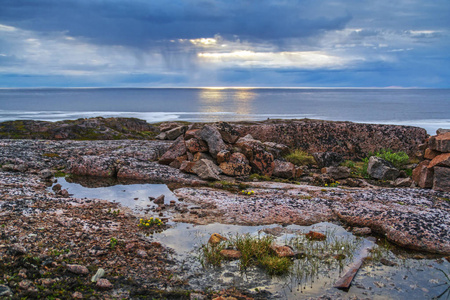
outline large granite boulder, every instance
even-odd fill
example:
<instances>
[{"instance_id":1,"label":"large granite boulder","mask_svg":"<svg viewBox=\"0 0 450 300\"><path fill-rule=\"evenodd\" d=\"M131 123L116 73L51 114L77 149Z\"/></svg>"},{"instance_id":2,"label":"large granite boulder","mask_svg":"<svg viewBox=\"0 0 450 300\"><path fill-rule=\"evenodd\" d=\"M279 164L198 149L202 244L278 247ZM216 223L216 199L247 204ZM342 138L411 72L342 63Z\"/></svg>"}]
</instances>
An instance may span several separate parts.
<instances>
[{"instance_id":1,"label":"large granite boulder","mask_svg":"<svg viewBox=\"0 0 450 300\"><path fill-rule=\"evenodd\" d=\"M348 178L350 176L351 172L350 168L342 166L334 167L336 166L330 166L332 167L322 168L321 170L322 174L325 174L329 176L335 180Z\"/></svg>"},{"instance_id":2,"label":"large granite boulder","mask_svg":"<svg viewBox=\"0 0 450 300\"><path fill-rule=\"evenodd\" d=\"M320 169L321 168L331 167L335 167L339 166L339 164L343 162L343 158L342 155L334 152L317 152L312 154Z\"/></svg>"},{"instance_id":3,"label":"large granite boulder","mask_svg":"<svg viewBox=\"0 0 450 300\"><path fill-rule=\"evenodd\" d=\"M197 161L193 167L192 166L192 171L196 174L202 179L207 180L220 180L219 176L218 175L222 172L220 168L211 161L206 159L202 159L198 161Z\"/></svg>"},{"instance_id":4,"label":"large granite boulder","mask_svg":"<svg viewBox=\"0 0 450 300\"><path fill-rule=\"evenodd\" d=\"M296 177L296 170L295 165L290 162L278 160L274 160L274 167L273 176L288 179Z\"/></svg>"},{"instance_id":5,"label":"large granite boulder","mask_svg":"<svg viewBox=\"0 0 450 300\"><path fill-rule=\"evenodd\" d=\"M225 122L220 122L216 124L215 125L222 137L223 141L230 144L234 144L239 138L239 132L238 132L229 124Z\"/></svg>"},{"instance_id":6,"label":"large granite boulder","mask_svg":"<svg viewBox=\"0 0 450 300\"><path fill-rule=\"evenodd\" d=\"M430 149L435 150L440 152L444 152L449 153L450 151L450 132L444 132L444 133L434 136L430 137L428 141L428 145Z\"/></svg>"},{"instance_id":7,"label":"large granite boulder","mask_svg":"<svg viewBox=\"0 0 450 300\"><path fill-rule=\"evenodd\" d=\"M264 145L266 150L274 155L275 158L277 158L285 156L289 154L290 152L290 150L288 146L271 142L264 142L263 145Z\"/></svg>"},{"instance_id":8,"label":"large granite boulder","mask_svg":"<svg viewBox=\"0 0 450 300\"><path fill-rule=\"evenodd\" d=\"M192 153L203 152L207 152L208 150L208 145L203 140L195 138L190 138L192 139L185 140L186 147L188 151Z\"/></svg>"},{"instance_id":9,"label":"large granite boulder","mask_svg":"<svg viewBox=\"0 0 450 300\"><path fill-rule=\"evenodd\" d=\"M449 192L450 190L450 168L444 167L434 167L434 168L433 189L439 191L445 192Z\"/></svg>"},{"instance_id":10,"label":"large granite boulder","mask_svg":"<svg viewBox=\"0 0 450 300\"><path fill-rule=\"evenodd\" d=\"M400 173L400 171L394 167L391 163L379 157L375 156L371 156L369 159L367 171L370 177L380 180L394 180L399 177Z\"/></svg>"},{"instance_id":11,"label":"large granite boulder","mask_svg":"<svg viewBox=\"0 0 450 300\"><path fill-rule=\"evenodd\" d=\"M161 165L162 164L168 165L177 158L186 154L186 147L185 142L183 136L180 136L169 148L158 161Z\"/></svg>"},{"instance_id":12,"label":"large granite boulder","mask_svg":"<svg viewBox=\"0 0 450 300\"><path fill-rule=\"evenodd\" d=\"M247 158L246 158L244 154L236 152L236 153L231 154L231 155L227 162L222 162L219 166L223 173L230 176L245 176L249 175L252 169Z\"/></svg>"},{"instance_id":13,"label":"large granite boulder","mask_svg":"<svg viewBox=\"0 0 450 300\"><path fill-rule=\"evenodd\" d=\"M207 143L209 150L209 152L213 158L216 158L218 153L222 150L226 150L227 148L225 144L222 139L222 137L217 128L213 126L209 125L206 125L201 129L200 134L201 138Z\"/></svg>"},{"instance_id":14,"label":"large granite boulder","mask_svg":"<svg viewBox=\"0 0 450 300\"><path fill-rule=\"evenodd\" d=\"M433 185L433 180L434 170L430 168L428 168L428 166L430 162L429 160L425 160L420 163L413 171L412 177L413 181L417 183L421 188L431 188Z\"/></svg>"},{"instance_id":15,"label":"large granite boulder","mask_svg":"<svg viewBox=\"0 0 450 300\"><path fill-rule=\"evenodd\" d=\"M260 141L254 140L250 134L236 141L236 145L241 148L242 151L249 161L252 167L254 172L264 175L271 176L273 172L275 166L274 162L274 158L272 154L266 151L263 145Z\"/></svg>"}]
</instances>

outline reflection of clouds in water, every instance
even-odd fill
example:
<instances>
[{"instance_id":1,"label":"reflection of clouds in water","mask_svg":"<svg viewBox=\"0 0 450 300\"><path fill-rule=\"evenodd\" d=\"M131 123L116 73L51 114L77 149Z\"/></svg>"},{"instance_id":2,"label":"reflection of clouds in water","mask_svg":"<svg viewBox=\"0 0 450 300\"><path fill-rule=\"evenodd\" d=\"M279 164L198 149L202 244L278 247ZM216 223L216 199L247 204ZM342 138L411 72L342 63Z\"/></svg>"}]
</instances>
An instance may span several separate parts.
<instances>
[{"instance_id":1,"label":"reflection of clouds in water","mask_svg":"<svg viewBox=\"0 0 450 300\"><path fill-rule=\"evenodd\" d=\"M239 114L242 118L246 119L246 116L252 114L252 102L257 97L256 93L250 90L244 89L202 89L199 94L200 104L201 102L200 111L203 113L210 113L209 115L205 115L205 121L223 121L223 117L216 115L216 113L230 112L233 114Z\"/></svg>"}]
</instances>

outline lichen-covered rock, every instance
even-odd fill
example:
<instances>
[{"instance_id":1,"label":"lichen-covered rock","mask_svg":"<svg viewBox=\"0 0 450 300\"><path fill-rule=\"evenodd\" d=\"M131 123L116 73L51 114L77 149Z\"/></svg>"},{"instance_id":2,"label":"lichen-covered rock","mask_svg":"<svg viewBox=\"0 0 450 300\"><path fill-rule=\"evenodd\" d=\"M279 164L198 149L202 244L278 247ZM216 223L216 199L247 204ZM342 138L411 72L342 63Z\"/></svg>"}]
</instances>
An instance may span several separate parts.
<instances>
[{"instance_id":1,"label":"lichen-covered rock","mask_svg":"<svg viewBox=\"0 0 450 300\"><path fill-rule=\"evenodd\" d=\"M220 164L224 162L228 162L229 161L231 156L231 152L227 150L221 150L217 155L217 163Z\"/></svg>"},{"instance_id":2,"label":"lichen-covered rock","mask_svg":"<svg viewBox=\"0 0 450 300\"><path fill-rule=\"evenodd\" d=\"M278 257L293 257L295 256L295 252L293 250L290 246L285 246L271 245L270 248L276 255Z\"/></svg>"},{"instance_id":3,"label":"lichen-covered rock","mask_svg":"<svg viewBox=\"0 0 450 300\"><path fill-rule=\"evenodd\" d=\"M321 168L332 167L337 167L343 161L343 157L339 154L334 152L317 152L312 154L320 169Z\"/></svg>"},{"instance_id":4,"label":"lichen-covered rock","mask_svg":"<svg viewBox=\"0 0 450 300\"><path fill-rule=\"evenodd\" d=\"M278 160L274 160L274 167L273 176L288 179L293 178L296 176L296 172L295 165L290 162Z\"/></svg>"},{"instance_id":5,"label":"lichen-covered rock","mask_svg":"<svg viewBox=\"0 0 450 300\"><path fill-rule=\"evenodd\" d=\"M187 150L192 153L203 152L207 152L208 150L208 146L203 140L195 138L192 138L185 141L185 142Z\"/></svg>"},{"instance_id":6,"label":"lichen-covered rock","mask_svg":"<svg viewBox=\"0 0 450 300\"><path fill-rule=\"evenodd\" d=\"M322 168L321 171L322 173L327 175L334 179L335 180L348 178L350 176L351 172L351 170L347 167L341 166L337 166L339 167L331 166L333 167Z\"/></svg>"},{"instance_id":7,"label":"lichen-covered rock","mask_svg":"<svg viewBox=\"0 0 450 300\"><path fill-rule=\"evenodd\" d=\"M223 173L229 176L248 176L251 172L252 168L249 164L237 163L228 162L224 162L219 165L219 167Z\"/></svg>"},{"instance_id":8,"label":"lichen-covered rock","mask_svg":"<svg viewBox=\"0 0 450 300\"><path fill-rule=\"evenodd\" d=\"M182 162L187 160L187 155L183 155L183 156L178 157L169 164L170 167L178 169L181 167Z\"/></svg>"},{"instance_id":9,"label":"lichen-covered rock","mask_svg":"<svg viewBox=\"0 0 450 300\"><path fill-rule=\"evenodd\" d=\"M255 172L264 175L271 176L273 172L275 166L274 162L274 158L272 154L266 151L263 145L260 141L255 140L249 135L239 139L236 143L237 146L240 147L243 153L247 158L249 160L250 164Z\"/></svg>"},{"instance_id":10,"label":"lichen-covered rock","mask_svg":"<svg viewBox=\"0 0 450 300\"><path fill-rule=\"evenodd\" d=\"M433 189L439 191L446 192L450 192L450 168L444 167L436 167L438 166L434 167L434 168Z\"/></svg>"},{"instance_id":11,"label":"lichen-covered rock","mask_svg":"<svg viewBox=\"0 0 450 300\"><path fill-rule=\"evenodd\" d=\"M216 158L218 153L222 150L226 150L227 148L225 144L222 139L222 137L217 128L213 126L209 125L206 125L201 129L200 134L201 138L207 143L209 150L209 152L213 158Z\"/></svg>"},{"instance_id":12,"label":"lichen-covered rock","mask_svg":"<svg viewBox=\"0 0 450 300\"><path fill-rule=\"evenodd\" d=\"M91 155L79 156L81 157L71 159L69 162L68 171L73 174L80 175L88 176L109 177L113 177L117 175L117 171L118 167L115 159L111 157L103 157Z\"/></svg>"},{"instance_id":13,"label":"lichen-covered rock","mask_svg":"<svg viewBox=\"0 0 450 300\"><path fill-rule=\"evenodd\" d=\"M429 149L431 148L426 148L423 156L424 159L431 160L435 158L437 156L441 154L441 152L435 150Z\"/></svg>"},{"instance_id":14,"label":"lichen-covered rock","mask_svg":"<svg viewBox=\"0 0 450 300\"><path fill-rule=\"evenodd\" d=\"M222 137L223 141L227 142L225 143L233 144L237 141L240 136L239 137L239 132L234 129L229 123L224 122L220 122L216 124L215 125Z\"/></svg>"},{"instance_id":15,"label":"lichen-covered rock","mask_svg":"<svg viewBox=\"0 0 450 300\"><path fill-rule=\"evenodd\" d=\"M400 174L399 170L394 167L391 163L379 157L375 156L371 156L369 159L367 171L369 175L373 178L380 180L395 180Z\"/></svg>"},{"instance_id":16,"label":"lichen-covered rock","mask_svg":"<svg viewBox=\"0 0 450 300\"><path fill-rule=\"evenodd\" d=\"M263 144L265 147L266 151L267 151L273 154L275 158L278 158L283 157L289 154L290 152L290 150L288 146L271 142L264 142Z\"/></svg>"},{"instance_id":17,"label":"lichen-covered rock","mask_svg":"<svg viewBox=\"0 0 450 300\"><path fill-rule=\"evenodd\" d=\"M438 151L447 153L450 152L450 132L445 132L445 133L430 137L428 141L428 145L430 149Z\"/></svg>"},{"instance_id":18,"label":"lichen-covered rock","mask_svg":"<svg viewBox=\"0 0 450 300\"><path fill-rule=\"evenodd\" d=\"M194 174L196 173L192 170L193 166L194 168L195 162L187 161L183 161L181 164L180 168L179 168L181 172Z\"/></svg>"},{"instance_id":19,"label":"lichen-covered rock","mask_svg":"<svg viewBox=\"0 0 450 300\"><path fill-rule=\"evenodd\" d=\"M428 168L428 166L430 162L429 160L425 160L420 163L413 171L413 175L412 177L414 182L415 182L422 188L431 188L433 185L433 180L434 170L430 168Z\"/></svg>"},{"instance_id":20,"label":"lichen-covered rock","mask_svg":"<svg viewBox=\"0 0 450 300\"><path fill-rule=\"evenodd\" d=\"M213 160L212 156L205 152L197 152L193 157L192 161L196 162L197 161L203 159L205 159L213 161Z\"/></svg>"},{"instance_id":21,"label":"lichen-covered rock","mask_svg":"<svg viewBox=\"0 0 450 300\"><path fill-rule=\"evenodd\" d=\"M187 128L187 126L179 126L165 132L165 139L169 140L173 140L177 139L180 135L182 135L186 132Z\"/></svg>"},{"instance_id":22,"label":"lichen-covered rock","mask_svg":"<svg viewBox=\"0 0 450 300\"><path fill-rule=\"evenodd\" d=\"M434 166L449 167L450 167L450 153L443 153L445 154L441 154L433 158L427 167L429 168L433 168Z\"/></svg>"},{"instance_id":23,"label":"lichen-covered rock","mask_svg":"<svg viewBox=\"0 0 450 300\"><path fill-rule=\"evenodd\" d=\"M202 159L198 161L197 161L192 168L192 171L196 174L202 179L207 180L220 180L219 176L218 175L222 172L220 168L211 161L206 159Z\"/></svg>"},{"instance_id":24,"label":"lichen-covered rock","mask_svg":"<svg viewBox=\"0 0 450 300\"><path fill-rule=\"evenodd\" d=\"M158 161L161 164L169 165L170 163L178 157L183 156L186 152L186 147L185 142L183 136L180 136L169 148Z\"/></svg>"}]
</instances>

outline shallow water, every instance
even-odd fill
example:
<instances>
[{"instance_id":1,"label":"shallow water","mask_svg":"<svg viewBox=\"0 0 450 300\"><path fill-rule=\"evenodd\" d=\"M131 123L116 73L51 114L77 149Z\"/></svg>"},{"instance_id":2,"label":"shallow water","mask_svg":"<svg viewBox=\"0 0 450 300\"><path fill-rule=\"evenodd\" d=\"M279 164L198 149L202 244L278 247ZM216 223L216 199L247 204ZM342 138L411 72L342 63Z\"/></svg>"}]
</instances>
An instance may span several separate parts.
<instances>
[{"instance_id":1,"label":"shallow water","mask_svg":"<svg viewBox=\"0 0 450 300\"><path fill-rule=\"evenodd\" d=\"M341 266L333 259L328 259L326 263L321 263L318 273L311 276L306 271L312 264L305 259L296 259L290 275L282 277L271 277L255 266L241 272L237 261L226 262L219 268L203 268L199 259L201 246L207 242L212 233L218 233L224 236L232 237L237 234L265 235L264 229L279 227L275 224L267 226L244 226L224 224L195 225L183 223L169 223L170 227L164 231L148 237L175 250L173 257L178 263L173 270L179 278L188 280L190 288L196 290L212 289L217 290L232 287L236 287L256 293L261 293L264 297L272 299L295 299L328 295L334 298L341 297L345 299L355 296L362 299L431 299L441 294L447 287L444 274L438 268L450 274L450 263L444 259L396 248L379 247L380 252L384 258L396 263L398 266L384 266L377 260L368 263L360 269L348 291L339 291L332 286L342 273ZM118 202L138 211L152 204L147 197L156 197L162 194L166 195L165 202L176 199L165 184L124 184L91 188L59 178L58 182L76 198L95 198ZM299 233L311 230L327 233L329 237L333 236L357 244L363 243L368 240L355 237L339 225L328 223L321 223L310 226L290 225L282 228L288 231L277 238L277 244L283 245L293 238L299 237ZM447 299L447 293L440 298Z\"/></svg>"}]
</instances>

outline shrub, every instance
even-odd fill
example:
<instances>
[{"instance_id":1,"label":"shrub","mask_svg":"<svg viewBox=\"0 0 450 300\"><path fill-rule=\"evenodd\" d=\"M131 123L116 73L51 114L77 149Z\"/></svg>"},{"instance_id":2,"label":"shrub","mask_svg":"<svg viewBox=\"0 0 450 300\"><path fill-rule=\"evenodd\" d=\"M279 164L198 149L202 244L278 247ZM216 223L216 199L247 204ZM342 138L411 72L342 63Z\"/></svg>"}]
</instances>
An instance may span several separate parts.
<instances>
[{"instance_id":1,"label":"shrub","mask_svg":"<svg viewBox=\"0 0 450 300\"><path fill-rule=\"evenodd\" d=\"M286 160L298 166L315 164L315 160L313 156L302 150L298 149L286 156L285 157Z\"/></svg>"},{"instance_id":2,"label":"shrub","mask_svg":"<svg viewBox=\"0 0 450 300\"><path fill-rule=\"evenodd\" d=\"M409 162L409 156L404 152L392 152L390 149L386 150L382 149L381 151L374 154L373 155L381 158L393 164L396 168L400 168L401 167Z\"/></svg>"}]
</instances>

